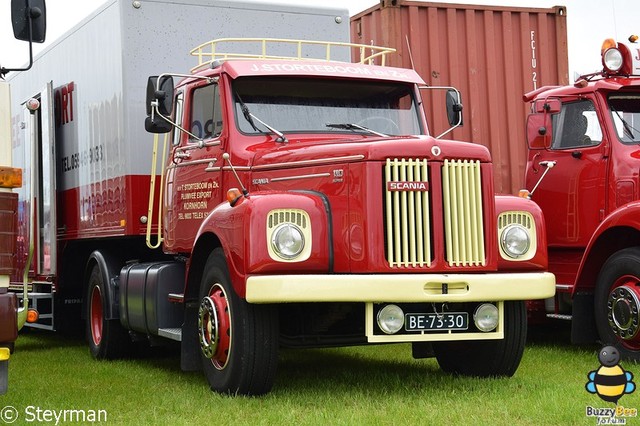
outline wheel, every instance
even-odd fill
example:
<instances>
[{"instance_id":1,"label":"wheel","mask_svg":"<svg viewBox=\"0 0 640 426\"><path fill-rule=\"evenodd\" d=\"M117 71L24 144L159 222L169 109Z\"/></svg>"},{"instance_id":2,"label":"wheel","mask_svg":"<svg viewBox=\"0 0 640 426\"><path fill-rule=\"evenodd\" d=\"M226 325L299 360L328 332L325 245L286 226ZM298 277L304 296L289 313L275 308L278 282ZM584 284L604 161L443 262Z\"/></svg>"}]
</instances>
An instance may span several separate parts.
<instances>
[{"instance_id":1,"label":"wheel","mask_svg":"<svg viewBox=\"0 0 640 426\"><path fill-rule=\"evenodd\" d=\"M635 247L622 250L614 254L605 262L597 279L596 287L594 295L594 314L597 328L602 344L615 346L619 351L622 358L640 361L640 248Z\"/></svg>"},{"instance_id":2,"label":"wheel","mask_svg":"<svg viewBox=\"0 0 640 426\"><path fill-rule=\"evenodd\" d=\"M96 263L92 270L88 281L86 327L86 337L92 356L97 359L118 359L128 354L131 342L127 332L122 326L119 319L106 320L103 314L107 309L105 297L106 292L106 288L100 268Z\"/></svg>"},{"instance_id":3,"label":"wheel","mask_svg":"<svg viewBox=\"0 0 640 426\"><path fill-rule=\"evenodd\" d=\"M274 381L277 367L278 349L278 328L277 311L271 305L251 305L237 295L233 289L222 249L213 250L206 263L200 288L200 305L198 313L198 334L204 373L212 390L223 393L250 395L261 395L270 391Z\"/></svg>"},{"instance_id":4,"label":"wheel","mask_svg":"<svg viewBox=\"0 0 640 426\"><path fill-rule=\"evenodd\" d=\"M366 128L388 135L398 135L401 133L398 125L391 119L386 117L378 116L372 116L364 119L360 120L357 124Z\"/></svg>"},{"instance_id":5,"label":"wheel","mask_svg":"<svg viewBox=\"0 0 640 426\"><path fill-rule=\"evenodd\" d=\"M500 376L512 377L517 369L522 357L526 340L527 326L525 301L506 301L504 305L504 340L485 340L446 342L434 342L433 347L437 360L442 370L449 373L462 375L483 377Z\"/></svg>"}]
</instances>

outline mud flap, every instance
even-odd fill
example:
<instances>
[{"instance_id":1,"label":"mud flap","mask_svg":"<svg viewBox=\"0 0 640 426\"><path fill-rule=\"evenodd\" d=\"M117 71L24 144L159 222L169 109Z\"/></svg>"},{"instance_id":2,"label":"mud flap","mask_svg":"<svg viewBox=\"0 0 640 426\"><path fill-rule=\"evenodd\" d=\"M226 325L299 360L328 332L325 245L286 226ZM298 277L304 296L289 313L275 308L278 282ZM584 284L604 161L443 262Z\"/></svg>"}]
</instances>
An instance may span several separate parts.
<instances>
[{"instance_id":1,"label":"mud flap","mask_svg":"<svg viewBox=\"0 0 640 426\"><path fill-rule=\"evenodd\" d=\"M598 335L594 315L594 293L576 293L573 298L571 333L571 344L588 344L593 343L598 339Z\"/></svg>"}]
</instances>

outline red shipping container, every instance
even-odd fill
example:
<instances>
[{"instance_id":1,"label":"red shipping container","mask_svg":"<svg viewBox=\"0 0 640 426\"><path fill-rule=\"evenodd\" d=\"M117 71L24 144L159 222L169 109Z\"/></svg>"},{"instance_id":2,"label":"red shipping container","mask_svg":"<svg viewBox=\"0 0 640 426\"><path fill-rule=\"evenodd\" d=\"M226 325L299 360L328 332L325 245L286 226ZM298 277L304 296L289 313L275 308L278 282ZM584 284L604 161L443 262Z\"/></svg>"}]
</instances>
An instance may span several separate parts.
<instances>
[{"instance_id":1,"label":"red shipping container","mask_svg":"<svg viewBox=\"0 0 640 426\"><path fill-rule=\"evenodd\" d=\"M495 188L497 192L516 193L523 185L526 158L525 121L530 108L522 99L522 94L546 85L568 85L568 61L566 7L560 6L549 8L497 7L492 6L433 3L398 0L381 0L380 4L351 17L351 38L354 43L372 44L396 48L397 52L388 59L388 65L415 69L430 86L454 86L462 93L464 124L444 138L480 143L488 147L493 155L495 175ZM423 96L431 134L437 136L447 128L444 97L425 91Z\"/></svg>"}]
</instances>

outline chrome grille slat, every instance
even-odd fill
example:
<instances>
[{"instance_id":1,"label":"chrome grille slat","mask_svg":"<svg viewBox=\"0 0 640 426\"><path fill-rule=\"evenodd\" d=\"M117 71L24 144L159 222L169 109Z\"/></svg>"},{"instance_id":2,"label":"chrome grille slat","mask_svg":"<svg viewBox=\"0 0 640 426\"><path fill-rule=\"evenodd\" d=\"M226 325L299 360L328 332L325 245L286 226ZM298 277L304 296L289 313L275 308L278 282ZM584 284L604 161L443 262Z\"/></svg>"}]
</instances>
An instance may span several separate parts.
<instances>
[{"instance_id":1,"label":"chrome grille slat","mask_svg":"<svg viewBox=\"0 0 640 426\"><path fill-rule=\"evenodd\" d=\"M391 267L430 266L431 262L429 198L425 190L414 190L390 191L388 187L389 182L428 182L427 163L426 159L387 159L385 166L385 199L387 243L387 259Z\"/></svg>"}]
</instances>

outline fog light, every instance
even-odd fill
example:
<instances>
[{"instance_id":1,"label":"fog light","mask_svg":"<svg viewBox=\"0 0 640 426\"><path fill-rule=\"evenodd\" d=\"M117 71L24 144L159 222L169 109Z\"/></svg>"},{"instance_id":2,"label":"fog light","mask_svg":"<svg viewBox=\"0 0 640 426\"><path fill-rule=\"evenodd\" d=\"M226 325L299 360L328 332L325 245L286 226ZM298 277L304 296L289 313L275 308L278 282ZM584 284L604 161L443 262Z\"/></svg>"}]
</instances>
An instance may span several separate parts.
<instances>
[{"instance_id":1,"label":"fog light","mask_svg":"<svg viewBox=\"0 0 640 426\"><path fill-rule=\"evenodd\" d=\"M489 303L485 303L477 307L473 316L475 325L480 331L485 332L489 332L493 330L497 327L499 318L498 312L498 308L494 305Z\"/></svg>"},{"instance_id":2,"label":"fog light","mask_svg":"<svg viewBox=\"0 0 640 426\"><path fill-rule=\"evenodd\" d=\"M391 304L383 307L378 313L377 317L377 321L378 325L383 332L387 334L395 334L403 327L404 323L404 313L401 308L396 305Z\"/></svg>"}]
</instances>

